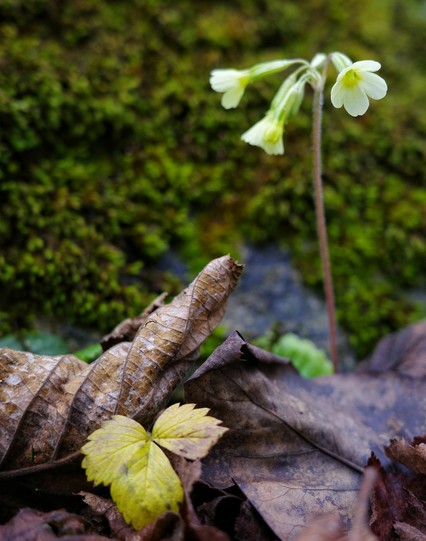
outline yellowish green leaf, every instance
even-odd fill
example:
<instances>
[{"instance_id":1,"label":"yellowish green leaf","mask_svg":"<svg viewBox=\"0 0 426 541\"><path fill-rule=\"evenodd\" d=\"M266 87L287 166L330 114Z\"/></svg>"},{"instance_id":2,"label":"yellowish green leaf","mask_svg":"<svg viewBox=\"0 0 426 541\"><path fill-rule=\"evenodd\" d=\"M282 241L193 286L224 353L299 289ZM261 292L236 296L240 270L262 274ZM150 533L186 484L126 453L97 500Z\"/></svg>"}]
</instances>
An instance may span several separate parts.
<instances>
[{"instance_id":1,"label":"yellowish green leaf","mask_svg":"<svg viewBox=\"0 0 426 541\"><path fill-rule=\"evenodd\" d=\"M92 433L88 442L81 450L85 456L81 465L86 469L87 478L97 484L111 485L111 496L127 522L137 530L142 528L168 510L177 511L180 503L183 499L183 490L179 479L163 451L153 442L151 437L140 424L133 420L123 416L116 415L99 429Z\"/></svg>"},{"instance_id":2,"label":"yellowish green leaf","mask_svg":"<svg viewBox=\"0 0 426 541\"><path fill-rule=\"evenodd\" d=\"M152 439L163 447L177 454L189 459L194 460L206 456L211 448L228 429L222 426L217 426L222 422L214 417L206 416L209 410L205 408L194 409L196 404L185 404L181 406L178 404L174 404L165 410L159 417L155 423L153 428Z\"/></svg>"},{"instance_id":3,"label":"yellowish green leaf","mask_svg":"<svg viewBox=\"0 0 426 541\"><path fill-rule=\"evenodd\" d=\"M111 485L111 496L127 523L129 523L137 530L141 529L169 510L177 512L180 504L183 500L183 489L178 476L171 466L170 462L164 453L154 442L150 441L141 450L140 456L129 467L127 471L123 468L117 478Z\"/></svg>"},{"instance_id":4,"label":"yellowish green leaf","mask_svg":"<svg viewBox=\"0 0 426 541\"><path fill-rule=\"evenodd\" d=\"M145 430L140 424L129 418L116 415L111 420L104 423L101 428L93 432L89 437L89 441L80 451L86 455L82 463L82 467L86 469L86 475L89 481L93 481L95 485L101 484L110 485L122 469L126 464L130 463L148 441L149 436Z\"/></svg>"}]
</instances>

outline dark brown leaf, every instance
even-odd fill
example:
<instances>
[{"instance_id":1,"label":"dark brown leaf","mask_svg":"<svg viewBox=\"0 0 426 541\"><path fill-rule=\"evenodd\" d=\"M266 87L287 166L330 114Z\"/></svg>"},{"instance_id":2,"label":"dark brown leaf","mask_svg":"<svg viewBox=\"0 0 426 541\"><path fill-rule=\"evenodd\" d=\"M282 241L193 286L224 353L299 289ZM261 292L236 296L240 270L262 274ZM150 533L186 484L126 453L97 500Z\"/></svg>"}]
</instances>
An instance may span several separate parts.
<instances>
[{"instance_id":1,"label":"dark brown leaf","mask_svg":"<svg viewBox=\"0 0 426 541\"><path fill-rule=\"evenodd\" d=\"M53 541L59 539L62 541L103 541L113 539L91 533L89 525L79 516L62 510L53 511L48 513L44 513L31 509L23 509L12 519L6 524L0 527L0 539L10 541Z\"/></svg>"},{"instance_id":2,"label":"dark brown leaf","mask_svg":"<svg viewBox=\"0 0 426 541\"><path fill-rule=\"evenodd\" d=\"M107 351L89 366L72 356L52 357L20 352L7 349L0 350L0 464L4 472L0 472L0 478L13 475L36 470L40 467L52 466L77 454L89 434L115 413L134 418L144 423L151 421L167 400L171 392L184 376L198 354L200 345L220 321L224 313L227 298L237 283L242 267L226 255L209 263L190 285L169 304L156 309L139 330L132 343L121 342Z\"/></svg>"},{"instance_id":3,"label":"dark brown leaf","mask_svg":"<svg viewBox=\"0 0 426 541\"><path fill-rule=\"evenodd\" d=\"M353 518L355 501L364 467L373 449L385 465L389 463L382 447L393 437L402 433L416 434L426 432L426 415L413 416L413 411L426 412L425 379L406 376L393 372L376 374L364 373L338 375L310 380L303 379L288 365L261 362L255 353L238 334L234 334L208 359L185 385L186 399L211 409L211 414L220 419L229 430L204 461L203 479L214 486L224 488L236 483L280 539L293 539L303 525L319 514L338 511L347 528Z\"/></svg>"},{"instance_id":4,"label":"dark brown leaf","mask_svg":"<svg viewBox=\"0 0 426 541\"><path fill-rule=\"evenodd\" d=\"M297 538L297 541L347 541L346 535L342 527L341 521L338 515L334 514L325 514L327 515L322 515L312 520L303 530Z\"/></svg>"},{"instance_id":5,"label":"dark brown leaf","mask_svg":"<svg viewBox=\"0 0 426 541\"><path fill-rule=\"evenodd\" d=\"M426 320L407 327L401 331L385 337L381 340L371 356L366 362L360 365L359 370L377 371L379 372L392 370L404 374L410 375L414 377L426 377Z\"/></svg>"},{"instance_id":6,"label":"dark brown leaf","mask_svg":"<svg viewBox=\"0 0 426 541\"><path fill-rule=\"evenodd\" d=\"M370 464L378 471L378 480L375 485L372 496L372 509L371 526L380 541L399 541L399 536L395 527L395 523L402 523L417 529L426 535L426 506L425 502L426 490L425 476L413 476L399 470L394 466L387 471L382 468L377 458L371 457Z\"/></svg>"},{"instance_id":7,"label":"dark brown leaf","mask_svg":"<svg viewBox=\"0 0 426 541\"><path fill-rule=\"evenodd\" d=\"M248 500L244 500L241 504L237 518L235 522L235 541L275 541L276 537L254 509L250 502Z\"/></svg>"},{"instance_id":8,"label":"dark brown leaf","mask_svg":"<svg viewBox=\"0 0 426 541\"><path fill-rule=\"evenodd\" d=\"M390 444L386 449L387 456L396 461L403 464L415 472L426 475L426 444L422 443L411 445L404 439L395 440L395 439L391 440Z\"/></svg>"},{"instance_id":9,"label":"dark brown leaf","mask_svg":"<svg viewBox=\"0 0 426 541\"><path fill-rule=\"evenodd\" d=\"M200 479L202 468L202 463L198 460L191 462L179 456L169 453L168 455L174 468L178 475L182 483L184 491L184 501L180 511L181 516L185 525L185 529L189 538L193 541L230 541L228 535L219 529L211 525L202 524L194 509L190 496L194 485Z\"/></svg>"},{"instance_id":10,"label":"dark brown leaf","mask_svg":"<svg viewBox=\"0 0 426 541\"><path fill-rule=\"evenodd\" d=\"M347 533L343 531L341 521L338 514L323 515L312 521L302 532L296 541L378 541L377 537L373 534L368 524L368 515L370 495L377 477L377 473L371 466L365 470L361 487L356 502L354 516L351 528Z\"/></svg>"},{"instance_id":11,"label":"dark brown leaf","mask_svg":"<svg viewBox=\"0 0 426 541\"><path fill-rule=\"evenodd\" d=\"M121 541L185 541L184 536L184 525L181 517L176 513L170 511L163 514L154 522L138 532L126 524L123 517L112 500L89 493L80 493L84 498L85 503L90 507L91 511L94 515L105 517L109 524L112 535L117 539Z\"/></svg>"},{"instance_id":12,"label":"dark brown leaf","mask_svg":"<svg viewBox=\"0 0 426 541\"><path fill-rule=\"evenodd\" d=\"M135 530L126 524L123 517L112 500L109 498L102 497L98 495L83 491L79 493L90 510L88 514L90 518L97 517L105 518L108 522L111 533L117 540L124 540L128 536L134 534Z\"/></svg>"},{"instance_id":13,"label":"dark brown leaf","mask_svg":"<svg viewBox=\"0 0 426 541\"><path fill-rule=\"evenodd\" d=\"M426 541L426 534L421 532L416 528L405 523L399 522L395 522L394 528L400 539L400 541Z\"/></svg>"}]
</instances>

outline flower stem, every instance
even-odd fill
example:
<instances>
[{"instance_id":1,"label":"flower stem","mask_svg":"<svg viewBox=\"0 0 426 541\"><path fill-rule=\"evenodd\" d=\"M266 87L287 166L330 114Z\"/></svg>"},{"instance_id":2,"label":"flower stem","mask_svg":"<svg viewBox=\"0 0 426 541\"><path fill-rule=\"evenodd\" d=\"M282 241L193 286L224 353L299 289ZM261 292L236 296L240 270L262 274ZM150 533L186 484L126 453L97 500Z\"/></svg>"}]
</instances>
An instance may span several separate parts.
<instances>
[{"instance_id":1,"label":"flower stem","mask_svg":"<svg viewBox=\"0 0 426 541\"><path fill-rule=\"evenodd\" d=\"M339 371L339 366L337 346L337 340L334 295L330 261L329 255L327 231L323 198L322 170L321 153L321 140L322 118L323 100L324 81L314 90L313 105L313 168L314 194L317 228L324 283L324 288L328 315L330 354L335 373ZM327 68L326 64L324 70L324 75Z\"/></svg>"}]
</instances>

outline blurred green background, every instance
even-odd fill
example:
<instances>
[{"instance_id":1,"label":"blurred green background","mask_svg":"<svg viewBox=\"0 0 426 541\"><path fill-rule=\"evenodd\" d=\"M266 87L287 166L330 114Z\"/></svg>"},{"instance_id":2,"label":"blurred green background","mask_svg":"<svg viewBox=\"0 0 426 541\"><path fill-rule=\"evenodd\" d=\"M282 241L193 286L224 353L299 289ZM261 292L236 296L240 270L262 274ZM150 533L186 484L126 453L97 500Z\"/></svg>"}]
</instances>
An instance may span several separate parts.
<instances>
[{"instance_id":1,"label":"blurred green background","mask_svg":"<svg viewBox=\"0 0 426 541\"><path fill-rule=\"evenodd\" d=\"M311 57L317 52L342 51L355 60L378 59L390 90L385 100L373 104L365 116L355 119L331 106L327 93L324 117L324 167L325 197L339 322L349 334L352 347L362 358L380 337L424 315L424 308L416 304L414 292L426 286L426 188L424 171L426 119L426 3L422 0L269 0L211 1L179 0L1 0L0 9L0 331L3 335L30 326L35 316L51 317L106 331L123 318L137 314L161 289L177 290L177 280L155 266L163 254L173 248L195 273L211 258L228 252L237 257L240 242L273 243L289 247L307 285L322 292L311 184L311 95L306 96L302 110L285 132L285 157L272 157L239 141L241 133L262 117L281 78L278 74L248 90L238 110L226 111L220 107L220 96L209 89L209 70L219 67L245 68L257 62L286 57Z\"/></svg>"}]
</instances>

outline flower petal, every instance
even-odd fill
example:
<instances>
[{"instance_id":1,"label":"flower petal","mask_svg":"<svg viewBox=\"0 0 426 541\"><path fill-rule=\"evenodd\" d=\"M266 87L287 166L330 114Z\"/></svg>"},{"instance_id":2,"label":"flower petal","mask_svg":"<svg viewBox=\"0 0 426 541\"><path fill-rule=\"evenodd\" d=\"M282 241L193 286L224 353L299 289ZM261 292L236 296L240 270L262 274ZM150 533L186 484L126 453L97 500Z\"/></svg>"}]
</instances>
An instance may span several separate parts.
<instances>
[{"instance_id":1,"label":"flower petal","mask_svg":"<svg viewBox=\"0 0 426 541\"><path fill-rule=\"evenodd\" d=\"M263 137L265 129L264 125L265 123L265 118L253 125L249 130L242 134L241 139L245 142L249 144L263 148Z\"/></svg>"},{"instance_id":2,"label":"flower petal","mask_svg":"<svg viewBox=\"0 0 426 541\"><path fill-rule=\"evenodd\" d=\"M216 69L211 72L210 80L210 84L214 91L219 92L224 92L232 88L236 85L238 85L238 80L241 75L240 70L230 69Z\"/></svg>"},{"instance_id":3,"label":"flower petal","mask_svg":"<svg viewBox=\"0 0 426 541\"><path fill-rule=\"evenodd\" d=\"M324 53L317 53L312 59L310 63L310 66L313 68L317 68L322 67L327 57L326 56Z\"/></svg>"},{"instance_id":4,"label":"flower petal","mask_svg":"<svg viewBox=\"0 0 426 541\"><path fill-rule=\"evenodd\" d=\"M339 73L343 70L349 67L353 64L350 58L345 55L342 53L336 51L336 52L332 53L331 58L331 60L338 73Z\"/></svg>"},{"instance_id":5,"label":"flower petal","mask_svg":"<svg viewBox=\"0 0 426 541\"><path fill-rule=\"evenodd\" d=\"M275 129L279 128L283 130L283 126L279 125L277 126L276 120L273 119L270 114L267 113L263 119L258 122L243 134L241 138L243 141L254 146L258 146L271 155L284 154L284 146L282 136L278 137L277 140L272 142L268 139L267 134L271 129Z\"/></svg>"},{"instance_id":6,"label":"flower petal","mask_svg":"<svg viewBox=\"0 0 426 541\"><path fill-rule=\"evenodd\" d=\"M366 72L362 74L362 79L359 84L359 86L370 98L378 100L384 98L387 92L387 85L384 79L376 74L374 73Z\"/></svg>"},{"instance_id":7,"label":"flower petal","mask_svg":"<svg viewBox=\"0 0 426 541\"><path fill-rule=\"evenodd\" d=\"M226 109L236 108L238 105L245 91L245 87L241 85L238 85L226 91L223 95L221 101L222 106Z\"/></svg>"},{"instance_id":8,"label":"flower petal","mask_svg":"<svg viewBox=\"0 0 426 541\"><path fill-rule=\"evenodd\" d=\"M332 86L331 95L331 101L334 107L339 108L343 106L345 94L345 89L341 81L342 80L337 80L333 87Z\"/></svg>"},{"instance_id":9,"label":"flower petal","mask_svg":"<svg viewBox=\"0 0 426 541\"><path fill-rule=\"evenodd\" d=\"M365 60L363 61L358 61L352 64L351 68L363 72L367 71L368 72L373 72L377 71L381 68L381 64L378 62L370 60Z\"/></svg>"},{"instance_id":10,"label":"flower petal","mask_svg":"<svg viewBox=\"0 0 426 541\"><path fill-rule=\"evenodd\" d=\"M364 91L357 86L351 88L346 88L344 96L344 101L343 105L347 112L352 116L359 116L364 114L367 110L369 106L369 101Z\"/></svg>"},{"instance_id":11,"label":"flower petal","mask_svg":"<svg viewBox=\"0 0 426 541\"><path fill-rule=\"evenodd\" d=\"M278 142L273 144L271 143L264 143L263 148L267 154L272 155L280 155L284 154L284 147L283 140L281 137Z\"/></svg>"}]
</instances>

